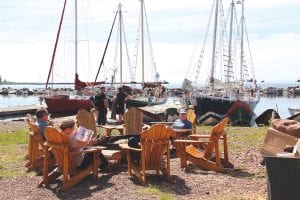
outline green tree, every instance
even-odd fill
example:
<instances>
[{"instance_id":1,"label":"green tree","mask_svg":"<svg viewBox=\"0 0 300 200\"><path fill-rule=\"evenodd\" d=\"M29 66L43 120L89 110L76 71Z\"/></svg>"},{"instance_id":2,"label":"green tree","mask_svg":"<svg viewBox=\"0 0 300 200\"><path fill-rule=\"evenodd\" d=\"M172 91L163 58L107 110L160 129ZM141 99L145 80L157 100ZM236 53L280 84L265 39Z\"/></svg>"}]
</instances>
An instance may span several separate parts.
<instances>
[{"instance_id":1,"label":"green tree","mask_svg":"<svg viewBox=\"0 0 300 200\"><path fill-rule=\"evenodd\" d=\"M2 77L0 75L0 83L2 83Z\"/></svg>"}]
</instances>

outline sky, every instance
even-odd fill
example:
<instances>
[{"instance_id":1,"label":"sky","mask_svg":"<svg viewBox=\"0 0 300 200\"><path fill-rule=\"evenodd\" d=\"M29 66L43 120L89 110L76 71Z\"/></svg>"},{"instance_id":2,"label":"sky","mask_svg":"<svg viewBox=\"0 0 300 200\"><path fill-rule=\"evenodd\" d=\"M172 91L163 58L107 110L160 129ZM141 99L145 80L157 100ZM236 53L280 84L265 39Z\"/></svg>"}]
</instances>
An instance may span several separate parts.
<instances>
[{"instance_id":1,"label":"sky","mask_svg":"<svg viewBox=\"0 0 300 200\"><path fill-rule=\"evenodd\" d=\"M46 82L60 17L64 0L10 0L0 2L0 76L8 81L27 82ZM257 81L283 82L300 80L300 12L300 0L275 0L271 1L251 0L245 0L245 13L247 30L256 77ZM145 0L146 10L152 44L153 56L161 79L174 83L182 82L188 72L195 47L202 45L213 0ZM135 51L140 4L140 0L78 0L79 20L79 60L78 71L81 79L85 81L94 81L104 49L118 3L122 3L124 25L128 50L128 56L133 64ZM65 18L55 61L54 70L55 81L69 82L73 80L74 74L73 34L72 21L74 11L73 0L68 0ZM105 66L100 72L100 79L109 80L115 61L115 42L111 42L104 62ZM224 11L228 9L230 0L223 0ZM123 73L128 76L129 70L124 66ZM154 70L149 67L146 76ZM123 61L128 65L126 53ZM136 74L142 73L137 66ZM112 40L116 40L116 36L112 35ZM204 80L205 76L199 79Z\"/></svg>"}]
</instances>

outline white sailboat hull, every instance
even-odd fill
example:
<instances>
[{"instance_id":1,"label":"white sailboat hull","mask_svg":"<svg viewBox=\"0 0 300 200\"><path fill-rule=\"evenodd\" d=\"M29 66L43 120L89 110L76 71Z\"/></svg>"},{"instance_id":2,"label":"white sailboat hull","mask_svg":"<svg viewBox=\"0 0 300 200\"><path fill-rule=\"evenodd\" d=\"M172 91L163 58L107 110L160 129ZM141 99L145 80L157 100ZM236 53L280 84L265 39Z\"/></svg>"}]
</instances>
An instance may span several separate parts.
<instances>
[{"instance_id":1,"label":"white sailboat hull","mask_svg":"<svg viewBox=\"0 0 300 200\"><path fill-rule=\"evenodd\" d=\"M300 108L288 108L289 111L292 116L300 113Z\"/></svg>"}]
</instances>

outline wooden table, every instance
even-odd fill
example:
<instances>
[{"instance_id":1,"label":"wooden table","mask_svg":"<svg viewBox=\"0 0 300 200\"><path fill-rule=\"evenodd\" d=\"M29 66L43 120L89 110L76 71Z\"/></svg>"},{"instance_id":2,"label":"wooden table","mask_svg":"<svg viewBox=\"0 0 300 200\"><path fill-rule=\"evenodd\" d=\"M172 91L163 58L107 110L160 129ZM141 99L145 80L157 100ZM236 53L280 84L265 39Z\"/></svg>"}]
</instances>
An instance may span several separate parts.
<instances>
[{"instance_id":1,"label":"wooden table","mask_svg":"<svg viewBox=\"0 0 300 200\"><path fill-rule=\"evenodd\" d=\"M173 129L176 134L176 139L181 139L185 138L190 135L192 134L193 129Z\"/></svg>"},{"instance_id":2,"label":"wooden table","mask_svg":"<svg viewBox=\"0 0 300 200\"><path fill-rule=\"evenodd\" d=\"M176 149L177 155L178 156L179 156L179 152L178 150L179 148L178 143L174 142L174 140L173 139L175 139L175 141L179 139L185 139L190 135L192 134L192 129L172 129L175 133L175 138L174 136L171 140L172 148L175 149Z\"/></svg>"},{"instance_id":3,"label":"wooden table","mask_svg":"<svg viewBox=\"0 0 300 200\"><path fill-rule=\"evenodd\" d=\"M105 129L106 135L108 137L112 136L111 135L112 130L118 130L122 136L124 131L124 126L122 125L100 125L102 126L98 126Z\"/></svg>"}]
</instances>

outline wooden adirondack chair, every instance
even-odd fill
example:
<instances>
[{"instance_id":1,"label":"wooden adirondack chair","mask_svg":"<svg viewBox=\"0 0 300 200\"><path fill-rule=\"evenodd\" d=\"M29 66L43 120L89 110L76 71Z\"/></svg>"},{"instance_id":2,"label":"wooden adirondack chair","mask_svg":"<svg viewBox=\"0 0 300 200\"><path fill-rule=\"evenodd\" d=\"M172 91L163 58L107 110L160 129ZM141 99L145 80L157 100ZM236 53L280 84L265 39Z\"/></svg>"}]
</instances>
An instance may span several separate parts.
<instances>
[{"instance_id":1,"label":"wooden adirondack chair","mask_svg":"<svg viewBox=\"0 0 300 200\"><path fill-rule=\"evenodd\" d=\"M80 126L84 127L84 128L92 130L94 132L93 137L96 137L97 135L97 128L95 118L92 110L90 112L84 109L80 109L77 114L76 117L77 125ZM122 157L121 151L117 150L103 150L102 152L106 159L108 159L110 164L113 163L119 163L120 159L121 161L121 155ZM107 125L104 125L100 127L102 127L107 130L106 131L107 135L105 136L110 136L110 134L113 129L117 129L117 131L119 127L115 127ZM122 129L124 128L120 125L122 128Z\"/></svg>"},{"instance_id":2,"label":"wooden adirondack chair","mask_svg":"<svg viewBox=\"0 0 300 200\"><path fill-rule=\"evenodd\" d=\"M192 133L195 134L196 132L196 115L193 109L188 109L187 114L187 120L188 120L192 123L193 129Z\"/></svg>"},{"instance_id":3,"label":"wooden adirondack chair","mask_svg":"<svg viewBox=\"0 0 300 200\"><path fill-rule=\"evenodd\" d=\"M80 182L84 178L91 173L93 174L93 178L96 179L98 178L98 167L100 164L99 153L105 147L91 147L76 153L71 153L69 144L70 144L69 136L61 133L56 129L51 127L47 127L45 131L45 135L47 142L48 147L44 147L45 159L44 164L44 168L43 181L38 186L47 185L52 182L61 175L61 174L54 170L49 174L49 165L48 161L49 155L48 148L51 148L60 170L62 172L63 178L63 183L62 190L66 190L71 188ZM80 154L83 153L94 153L93 157L93 161L90 166L82 170L77 170L75 162L73 159L72 155Z\"/></svg>"},{"instance_id":4,"label":"wooden adirondack chair","mask_svg":"<svg viewBox=\"0 0 300 200\"><path fill-rule=\"evenodd\" d=\"M124 126L123 124L125 131L124 129L124 134L127 135L138 135L141 133L144 126L143 121L143 114L139 109L135 107L131 107L124 115Z\"/></svg>"},{"instance_id":5,"label":"wooden adirondack chair","mask_svg":"<svg viewBox=\"0 0 300 200\"><path fill-rule=\"evenodd\" d=\"M128 164L128 174L131 175L131 170L133 170L135 174L143 185L147 184L146 183L146 170L156 170L157 175L160 169L168 181L170 176L170 147L169 140L170 134L169 130L166 126L161 124L157 124L152 126L147 130L140 134L140 139L141 149L132 148L127 145L129 144L120 144L120 147L126 151ZM131 158L130 151L135 151L141 153L141 164L134 163ZM164 163L164 158L166 159Z\"/></svg>"},{"instance_id":6,"label":"wooden adirondack chair","mask_svg":"<svg viewBox=\"0 0 300 200\"><path fill-rule=\"evenodd\" d=\"M93 114L93 112L90 112L84 109L80 109L77 114L76 117L77 122L78 126L81 126L87 129L89 129L93 131L94 133L93 137L96 137L97 135L97 131L95 118Z\"/></svg>"},{"instance_id":7,"label":"wooden adirondack chair","mask_svg":"<svg viewBox=\"0 0 300 200\"><path fill-rule=\"evenodd\" d=\"M28 157L29 161L25 164L25 167L27 167L28 171L41 168L42 170L43 164L43 148L42 146L45 141L41 136L39 132L39 128L34 124L34 118L30 115L27 116L29 117L25 119L25 123L26 122L28 126L30 131L29 135L28 146Z\"/></svg>"},{"instance_id":8,"label":"wooden adirondack chair","mask_svg":"<svg viewBox=\"0 0 300 200\"><path fill-rule=\"evenodd\" d=\"M229 162L228 153L227 137L226 133L224 129L228 122L228 118L224 118L220 123L213 127L212 131L210 135L191 135L190 138L195 140L175 140L175 143L177 143L178 151L180 158L181 168L185 168L187 164L187 161L193 162L193 163L206 169L215 171L219 172L223 172L224 168L225 167L229 168L233 168L233 165ZM221 158L219 144L219 139L223 139L224 157L225 158ZM206 145L203 151L196 147L202 146ZM205 139L208 141L201 141L198 139Z\"/></svg>"}]
</instances>

